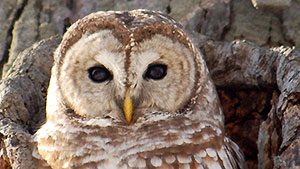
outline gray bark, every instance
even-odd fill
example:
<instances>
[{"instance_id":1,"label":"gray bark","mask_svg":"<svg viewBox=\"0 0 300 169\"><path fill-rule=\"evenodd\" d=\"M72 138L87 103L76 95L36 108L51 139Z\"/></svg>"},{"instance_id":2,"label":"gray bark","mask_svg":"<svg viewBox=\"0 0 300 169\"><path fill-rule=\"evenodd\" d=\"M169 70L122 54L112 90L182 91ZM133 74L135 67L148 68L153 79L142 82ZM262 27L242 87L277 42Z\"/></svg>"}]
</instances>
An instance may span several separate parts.
<instances>
[{"instance_id":1,"label":"gray bark","mask_svg":"<svg viewBox=\"0 0 300 169\"><path fill-rule=\"evenodd\" d=\"M150 1L144 0L122 1L105 0L101 1L93 0L88 1L84 0L42 0L1 0L0 5L0 70L2 77L0 83L0 150L0 168L34 168L34 162L31 155L31 137L39 126L44 121L45 113L45 98L53 59L52 54L60 41L60 37L55 35L62 35L69 25L91 12L102 10L122 10L140 8L159 10L172 16L183 24L187 31L191 34L200 50L203 52L213 80L217 87L226 118L226 133L239 144L246 156L248 168L294 168L299 167L300 131L300 54L298 50L300 46L300 2L296 0L290 1L276 1L279 6L269 0L235 0L192 0L188 1L174 0ZM258 9L254 8L255 2Z\"/></svg>"},{"instance_id":2,"label":"gray bark","mask_svg":"<svg viewBox=\"0 0 300 169\"><path fill-rule=\"evenodd\" d=\"M31 168L34 164L31 153L32 148L31 135L35 132L37 128L45 120L45 100L46 92L50 75L50 70L53 60L52 53L59 43L60 39L55 37L50 39L42 41L34 45L23 52L19 56L11 67L6 78L1 81L0 86L0 132L2 135L2 158L7 159L6 161L14 168Z\"/></svg>"},{"instance_id":3,"label":"gray bark","mask_svg":"<svg viewBox=\"0 0 300 169\"><path fill-rule=\"evenodd\" d=\"M300 166L299 159L300 140L299 136L300 106L300 52L294 49L285 47L263 48L251 43L241 41L225 42L218 42L208 41L203 47L207 63L214 81L218 88L228 87L237 90L244 88L251 90L258 88L268 89L268 91L272 96L268 102L271 102L271 108L267 113L267 118L260 123L259 131L257 140L258 154L258 168L295 168ZM263 120L262 117L257 119ZM246 98L239 98L246 100ZM262 100L257 99L261 102ZM253 164L248 165L253 166ZM250 106L251 104L246 105Z\"/></svg>"}]
</instances>

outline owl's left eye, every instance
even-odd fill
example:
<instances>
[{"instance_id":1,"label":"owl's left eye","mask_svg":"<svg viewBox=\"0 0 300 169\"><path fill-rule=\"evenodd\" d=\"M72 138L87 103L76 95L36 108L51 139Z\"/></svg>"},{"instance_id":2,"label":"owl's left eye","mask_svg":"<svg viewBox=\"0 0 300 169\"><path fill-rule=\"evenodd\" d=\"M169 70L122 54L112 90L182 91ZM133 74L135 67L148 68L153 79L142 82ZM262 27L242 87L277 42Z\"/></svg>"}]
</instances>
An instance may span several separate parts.
<instances>
[{"instance_id":1,"label":"owl's left eye","mask_svg":"<svg viewBox=\"0 0 300 169\"><path fill-rule=\"evenodd\" d=\"M111 80L113 76L112 75L108 69L102 66L94 66L96 67L92 67L88 69L89 77L93 82L99 83L109 80Z\"/></svg>"}]
</instances>

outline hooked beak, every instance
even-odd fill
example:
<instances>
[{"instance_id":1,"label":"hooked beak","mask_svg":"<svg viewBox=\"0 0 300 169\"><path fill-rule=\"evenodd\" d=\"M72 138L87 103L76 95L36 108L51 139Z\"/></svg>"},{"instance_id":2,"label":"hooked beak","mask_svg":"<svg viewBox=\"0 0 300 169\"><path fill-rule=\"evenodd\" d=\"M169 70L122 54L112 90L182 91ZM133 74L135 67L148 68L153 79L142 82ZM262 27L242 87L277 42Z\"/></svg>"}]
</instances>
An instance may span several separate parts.
<instances>
[{"instance_id":1,"label":"hooked beak","mask_svg":"<svg viewBox=\"0 0 300 169\"><path fill-rule=\"evenodd\" d=\"M123 110L126 121L128 125L131 124L133 115L133 101L130 95L130 89L127 89L125 95L125 97L123 105Z\"/></svg>"}]
</instances>

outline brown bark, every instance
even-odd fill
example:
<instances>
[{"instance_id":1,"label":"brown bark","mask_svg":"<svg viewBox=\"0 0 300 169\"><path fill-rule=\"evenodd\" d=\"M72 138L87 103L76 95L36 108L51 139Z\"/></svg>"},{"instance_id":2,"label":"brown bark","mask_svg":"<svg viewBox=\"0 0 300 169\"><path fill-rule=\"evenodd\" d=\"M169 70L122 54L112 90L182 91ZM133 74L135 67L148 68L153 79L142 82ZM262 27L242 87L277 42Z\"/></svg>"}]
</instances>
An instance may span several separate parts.
<instances>
[{"instance_id":1,"label":"brown bark","mask_svg":"<svg viewBox=\"0 0 300 169\"><path fill-rule=\"evenodd\" d=\"M250 0L192 0L188 1L174 0L150 1L144 0L122 1L105 0L101 1L93 0L89 1L83 0L74 1L70 0L26 0L20 1L2 0L0 4L0 71L3 67L3 75L0 84L0 116L1 150L0 168L7 168L11 166L15 168L34 168L31 153L31 137L45 118L45 97L49 79L52 62L52 53L61 40L58 36L43 40L57 34L61 35L71 23L91 12L101 10L120 10L138 8L145 8L162 11L169 14L182 23L191 34L199 48L203 52L212 77L217 87L226 118L226 132L243 150L249 168L294 168L299 167L300 131L300 54L298 50L300 42L299 30L300 26L300 1L277 1L284 4L278 7L267 0L254 0L258 9L254 8ZM287 47L277 47L283 44ZM296 49L289 47L295 45ZM246 41L234 39L246 39Z\"/></svg>"}]
</instances>

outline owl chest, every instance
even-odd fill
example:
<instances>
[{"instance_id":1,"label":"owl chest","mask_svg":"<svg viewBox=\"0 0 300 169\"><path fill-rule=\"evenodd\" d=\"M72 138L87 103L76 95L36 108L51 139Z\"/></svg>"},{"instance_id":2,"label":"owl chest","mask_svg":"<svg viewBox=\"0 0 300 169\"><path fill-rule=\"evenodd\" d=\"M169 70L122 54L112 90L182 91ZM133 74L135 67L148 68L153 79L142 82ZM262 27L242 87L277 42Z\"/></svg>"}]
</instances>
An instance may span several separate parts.
<instances>
[{"instance_id":1,"label":"owl chest","mask_svg":"<svg viewBox=\"0 0 300 169\"><path fill-rule=\"evenodd\" d=\"M130 168L196 168L201 166L205 168L205 161L209 160L215 162L219 160L215 157L210 157L200 145L189 144L183 142L176 144L169 142L163 142L159 140L151 139L146 140L142 138L139 140L125 140L117 138L109 138L86 132L80 134L64 133L57 132L56 134L41 140L41 144L39 151L42 156L52 168Z\"/></svg>"}]
</instances>

